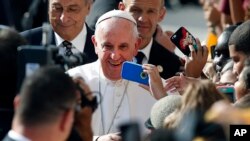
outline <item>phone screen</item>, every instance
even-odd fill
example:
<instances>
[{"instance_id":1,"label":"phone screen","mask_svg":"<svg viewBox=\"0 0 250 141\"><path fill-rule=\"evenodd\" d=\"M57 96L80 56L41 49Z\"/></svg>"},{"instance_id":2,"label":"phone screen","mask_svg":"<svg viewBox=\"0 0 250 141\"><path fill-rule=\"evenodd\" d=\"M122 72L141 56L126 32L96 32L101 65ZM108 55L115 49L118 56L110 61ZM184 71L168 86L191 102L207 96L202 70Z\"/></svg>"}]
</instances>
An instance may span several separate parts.
<instances>
[{"instance_id":1,"label":"phone screen","mask_svg":"<svg viewBox=\"0 0 250 141\"><path fill-rule=\"evenodd\" d=\"M220 92L225 94L229 99L233 104L235 102L235 98L234 91L235 91L233 86L217 86L217 88Z\"/></svg>"},{"instance_id":2,"label":"phone screen","mask_svg":"<svg viewBox=\"0 0 250 141\"><path fill-rule=\"evenodd\" d=\"M188 31L187 30L186 28L182 27L181 27L170 37L172 38L170 38L173 43L186 55L189 56L190 52L189 45L193 45L194 49L197 50L197 46L196 41L193 35Z\"/></svg>"}]
</instances>

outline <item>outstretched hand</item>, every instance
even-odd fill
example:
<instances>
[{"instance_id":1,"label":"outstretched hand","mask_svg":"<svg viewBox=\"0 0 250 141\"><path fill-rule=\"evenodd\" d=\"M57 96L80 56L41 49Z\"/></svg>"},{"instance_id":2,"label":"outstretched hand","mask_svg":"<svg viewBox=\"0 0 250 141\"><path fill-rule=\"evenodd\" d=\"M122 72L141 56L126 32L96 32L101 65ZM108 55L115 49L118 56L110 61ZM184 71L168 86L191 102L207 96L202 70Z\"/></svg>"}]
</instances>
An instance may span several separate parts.
<instances>
[{"instance_id":1,"label":"outstretched hand","mask_svg":"<svg viewBox=\"0 0 250 141\"><path fill-rule=\"evenodd\" d=\"M205 65L207 61L208 55L208 50L206 46L204 46L202 47L200 42L198 38L196 38L197 48L197 50L194 49L194 46L190 45L189 46L191 52L191 56L185 58L185 65L184 67L186 76L190 77L199 78Z\"/></svg>"},{"instance_id":2,"label":"outstretched hand","mask_svg":"<svg viewBox=\"0 0 250 141\"><path fill-rule=\"evenodd\" d=\"M199 80L194 78L184 76L181 72L180 76L174 76L170 78L165 80L166 84L164 87L165 90L168 91L177 91L181 94L183 93L186 87L190 82L195 82Z\"/></svg>"},{"instance_id":3,"label":"outstretched hand","mask_svg":"<svg viewBox=\"0 0 250 141\"><path fill-rule=\"evenodd\" d=\"M142 66L144 70L143 71L147 73L149 77L149 86L144 85L140 84L140 86L151 92L152 95L157 99L159 99L165 96L166 96L166 91L164 89L161 77L158 70L156 66L151 64L143 64L143 66Z\"/></svg>"}]
</instances>

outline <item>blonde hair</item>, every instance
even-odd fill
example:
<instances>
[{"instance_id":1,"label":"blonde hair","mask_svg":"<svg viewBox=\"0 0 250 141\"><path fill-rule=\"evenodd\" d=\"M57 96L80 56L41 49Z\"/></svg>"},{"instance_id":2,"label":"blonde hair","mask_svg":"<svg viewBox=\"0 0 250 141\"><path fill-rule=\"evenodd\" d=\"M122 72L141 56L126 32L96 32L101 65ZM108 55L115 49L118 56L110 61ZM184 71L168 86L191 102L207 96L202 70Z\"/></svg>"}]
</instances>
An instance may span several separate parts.
<instances>
[{"instance_id":1,"label":"blonde hair","mask_svg":"<svg viewBox=\"0 0 250 141\"><path fill-rule=\"evenodd\" d=\"M201 80L201 81L190 83L184 93L182 99L182 104L180 108L181 109L178 109L171 114L171 117L166 117L171 119L165 119L164 126L167 127L173 128L178 127L183 117L183 115L193 110L199 110L197 111L202 113L201 114L205 113L214 103L220 100L228 100L226 96L218 91L216 88L215 84L213 83L209 80Z\"/></svg>"}]
</instances>

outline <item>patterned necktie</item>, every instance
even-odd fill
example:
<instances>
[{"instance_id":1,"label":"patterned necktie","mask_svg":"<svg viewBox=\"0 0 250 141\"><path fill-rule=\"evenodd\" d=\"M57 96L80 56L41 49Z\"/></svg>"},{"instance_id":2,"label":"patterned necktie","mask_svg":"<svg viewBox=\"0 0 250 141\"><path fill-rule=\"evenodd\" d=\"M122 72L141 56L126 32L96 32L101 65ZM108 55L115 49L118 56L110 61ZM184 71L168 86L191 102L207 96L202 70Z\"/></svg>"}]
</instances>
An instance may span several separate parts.
<instances>
[{"instance_id":1,"label":"patterned necktie","mask_svg":"<svg viewBox=\"0 0 250 141\"><path fill-rule=\"evenodd\" d=\"M62 42L62 43L65 48L65 55L69 57L70 56L74 53L71 51L72 47L72 43L70 43L70 42L65 40L65 41Z\"/></svg>"},{"instance_id":2,"label":"patterned necktie","mask_svg":"<svg viewBox=\"0 0 250 141\"><path fill-rule=\"evenodd\" d=\"M143 54L145 53L140 52L139 51L135 57L137 61L138 64L142 64L143 59L145 55Z\"/></svg>"}]
</instances>

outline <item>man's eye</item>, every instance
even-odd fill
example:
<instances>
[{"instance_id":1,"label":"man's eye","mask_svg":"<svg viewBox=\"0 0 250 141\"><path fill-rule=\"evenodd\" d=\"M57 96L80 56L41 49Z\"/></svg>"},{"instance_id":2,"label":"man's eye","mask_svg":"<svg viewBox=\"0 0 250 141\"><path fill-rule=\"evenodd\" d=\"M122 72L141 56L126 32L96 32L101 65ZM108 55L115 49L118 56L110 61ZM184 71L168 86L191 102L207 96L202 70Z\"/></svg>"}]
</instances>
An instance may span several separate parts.
<instances>
[{"instance_id":1,"label":"man's eye","mask_svg":"<svg viewBox=\"0 0 250 141\"><path fill-rule=\"evenodd\" d=\"M72 8L69 8L69 11L74 12L80 11L79 10L79 8L74 8L76 7Z\"/></svg>"},{"instance_id":2,"label":"man's eye","mask_svg":"<svg viewBox=\"0 0 250 141\"><path fill-rule=\"evenodd\" d=\"M131 7L130 12L135 13L139 13L140 11L141 10L134 8L132 8Z\"/></svg>"},{"instance_id":3,"label":"man's eye","mask_svg":"<svg viewBox=\"0 0 250 141\"><path fill-rule=\"evenodd\" d=\"M129 47L127 46L123 45L125 46L122 46L118 47L122 50L125 50Z\"/></svg>"},{"instance_id":4,"label":"man's eye","mask_svg":"<svg viewBox=\"0 0 250 141\"><path fill-rule=\"evenodd\" d=\"M156 11L154 10L149 10L148 13L151 14L156 13Z\"/></svg>"},{"instance_id":5,"label":"man's eye","mask_svg":"<svg viewBox=\"0 0 250 141\"><path fill-rule=\"evenodd\" d=\"M53 8L52 6L52 10L57 11L62 11L63 8L58 6L54 6Z\"/></svg>"},{"instance_id":6,"label":"man's eye","mask_svg":"<svg viewBox=\"0 0 250 141\"><path fill-rule=\"evenodd\" d=\"M102 49L106 51L108 50L112 50L113 46L112 48L112 45L104 45L103 44Z\"/></svg>"}]
</instances>

